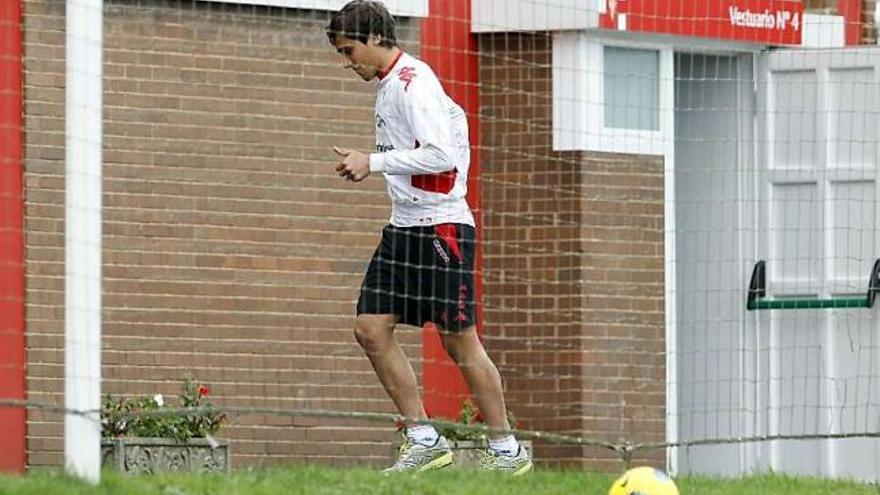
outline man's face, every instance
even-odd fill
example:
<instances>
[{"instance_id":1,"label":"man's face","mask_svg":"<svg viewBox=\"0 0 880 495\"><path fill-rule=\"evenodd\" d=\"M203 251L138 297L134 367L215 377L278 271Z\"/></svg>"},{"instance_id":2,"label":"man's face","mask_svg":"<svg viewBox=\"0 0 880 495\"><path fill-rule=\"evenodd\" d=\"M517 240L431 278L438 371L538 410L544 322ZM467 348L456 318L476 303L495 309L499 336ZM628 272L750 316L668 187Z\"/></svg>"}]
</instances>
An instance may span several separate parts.
<instances>
[{"instance_id":1,"label":"man's face","mask_svg":"<svg viewBox=\"0 0 880 495\"><path fill-rule=\"evenodd\" d=\"M354 70L364 81L369 81L375 78L378 74L380 69L374 66L372 52L376 48L373 44L373 38L369 39L367 44L341 36L337 36L334 45L338 53L343 56L345 68Z\"/></svg>"}]
</instances>

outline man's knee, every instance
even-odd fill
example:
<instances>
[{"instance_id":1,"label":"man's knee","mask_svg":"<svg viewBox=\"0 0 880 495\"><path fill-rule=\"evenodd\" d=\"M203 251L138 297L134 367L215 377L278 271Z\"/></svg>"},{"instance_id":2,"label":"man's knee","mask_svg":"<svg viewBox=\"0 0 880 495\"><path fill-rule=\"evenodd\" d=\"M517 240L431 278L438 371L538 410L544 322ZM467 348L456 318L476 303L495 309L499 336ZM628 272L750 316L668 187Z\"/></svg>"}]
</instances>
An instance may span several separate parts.
<instances>
[{"instance_id":1,"label":"man's knee","mask_svg":"<svg viewBox=\"0 0 880 495\"><path fill-rule=\"evenodd\" d=\"M366 316L360 316L356 319L354 333L355 337L360 346L366 351L374 351L383 348L390 338L393 330L393 323L385 318Z\"/></svg>"},{"instance_id":2,"label":"man's knee","mask_svg":"<svg viewBox=\"0 0 880 495\"><path fill-rule=\"evenodd\" d=\"M440 331L441 341L444 348L449 355L456 363L460 364L475 352L481 350L481 345L476 334L475 327L470 327L456 332Z\"/></svg>"}]
</instances>

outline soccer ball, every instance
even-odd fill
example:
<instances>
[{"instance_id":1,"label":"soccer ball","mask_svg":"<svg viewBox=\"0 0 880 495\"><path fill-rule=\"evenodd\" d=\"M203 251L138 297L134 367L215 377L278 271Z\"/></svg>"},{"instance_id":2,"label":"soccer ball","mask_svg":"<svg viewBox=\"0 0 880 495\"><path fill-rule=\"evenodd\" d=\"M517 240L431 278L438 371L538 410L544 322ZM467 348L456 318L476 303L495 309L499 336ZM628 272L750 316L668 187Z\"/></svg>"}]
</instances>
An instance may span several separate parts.
<instances>
[{"instance_id":1,"label":"soccer ball","mask_svg":"<svg viewBox=\"0 0 880 495\"><path fill-rule=\"evenodd\" d=\"M612 485L608 495L679 495L679 491L674 483L664 472L651 467L638 467L629 470L616 480Z\"/></svg>"}]
</instances>

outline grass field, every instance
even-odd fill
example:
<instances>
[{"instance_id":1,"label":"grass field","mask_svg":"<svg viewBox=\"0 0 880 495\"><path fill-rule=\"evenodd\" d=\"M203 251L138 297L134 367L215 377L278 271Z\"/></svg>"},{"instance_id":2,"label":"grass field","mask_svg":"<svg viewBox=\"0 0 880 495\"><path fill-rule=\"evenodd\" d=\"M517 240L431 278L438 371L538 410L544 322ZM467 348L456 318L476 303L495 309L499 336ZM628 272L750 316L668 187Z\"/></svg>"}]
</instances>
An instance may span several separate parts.
<instances>
[{"instance_id":1,"label":"grass field","mask_svg":"<svg viewBox=\"0 0 880 495\"><path fill-rule=\"evenodd\" d=\"M606 495L612 479L610 475L573 471L540 471L519 479L513 479L489 473L460 471L442 471L423 474L385 477L375 471L334 469L300 466L282 470L239 471L230 476L210 475L185 475L138 477L129 477L105 471L101 485L93 487L52 472L39 472L20 477L0 477L0 494L31 495L105 494L124 495L210 495L219 494L239 495L328 494L363 495L393 494L398 495L485 495L494 494L517 495ZM767 475L743 479L729 480L689 477L676 480L682 495L880 495L880 486L849 482Z\"/></svg>"}]
</instances>

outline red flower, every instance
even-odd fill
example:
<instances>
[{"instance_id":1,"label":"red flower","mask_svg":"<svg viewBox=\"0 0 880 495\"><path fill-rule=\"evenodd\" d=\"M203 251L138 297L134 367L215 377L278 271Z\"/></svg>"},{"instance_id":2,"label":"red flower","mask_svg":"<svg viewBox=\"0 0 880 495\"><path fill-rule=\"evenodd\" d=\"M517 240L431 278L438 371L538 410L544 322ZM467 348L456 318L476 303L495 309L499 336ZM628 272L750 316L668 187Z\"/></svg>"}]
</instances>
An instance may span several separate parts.
<instances>
[{"instance_id":1,"label":"red flower","mask_svg":"<svg viewBox=\"0 0 880 495\"><path fill-rule=\"evenodd\" d=\"M199 386L198 391L199 397L204 397L208 395L209 393L209 389L206 385L203 385Z\"/></svg>"}]
</instances>

